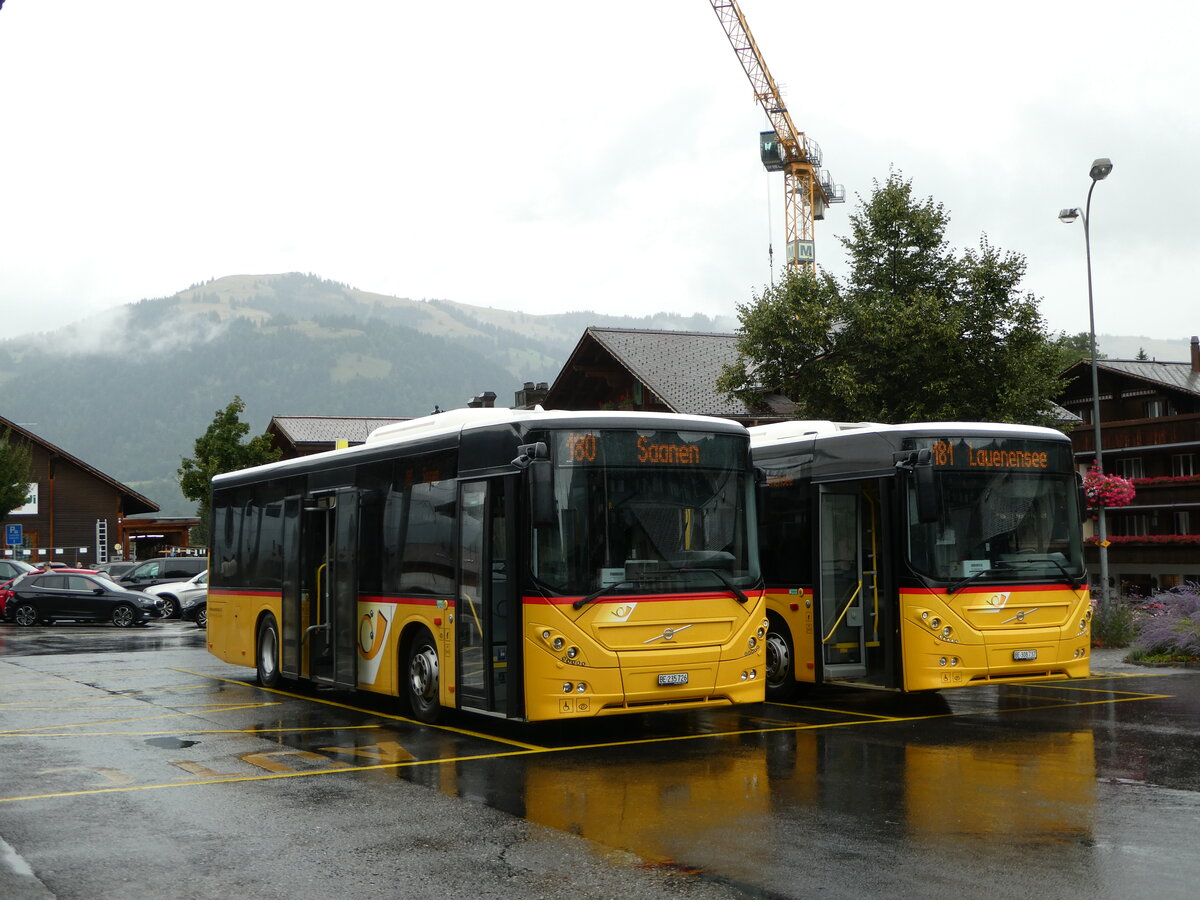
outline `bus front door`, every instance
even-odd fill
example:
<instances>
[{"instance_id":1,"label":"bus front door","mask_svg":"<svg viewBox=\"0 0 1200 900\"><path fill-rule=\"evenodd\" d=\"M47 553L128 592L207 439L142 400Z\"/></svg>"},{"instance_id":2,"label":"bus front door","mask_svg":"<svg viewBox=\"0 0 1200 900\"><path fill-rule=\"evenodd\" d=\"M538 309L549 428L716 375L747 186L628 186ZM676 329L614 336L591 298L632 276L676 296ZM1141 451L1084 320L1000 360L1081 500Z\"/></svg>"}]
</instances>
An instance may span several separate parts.
<instances>
[{"instance_id":1,"label":"bus front door","mask_svg":"<svg viewBox=\"0 0 1200 900\"><path fill-rule=\"evenodd\" d=\"M879 492L875 483L839 483L821 486L819 518L820 563L819 598L821 657L826 681L849 680L883 684L887 678L881 664L880 565L882 549L879 543Z\"/></svg>"},{"instance_id":2,"label":"bus front door","mask_svg":"<svg viewBox=\"0 0 1200 900\"><path fill-rule=\"evenodd\" d=\"M299 584L298 603L288 604L286 590L284 631L285 661L287 645L291 639L298 643L301 672L314 682L347 688L357 687L357 588L358 492L350 487L305 499L300 523ZM289 605L296 611L293 621L287 622Z\"/></svg>"},{"instance_id":3,"label":"bus front door","mask_svg":"<svg viewBox=\"0 0 1200 900\"><path fill-rule=\"evenodd\" d=\"M509 558L509 549L515 546L514 517L511 512L516 481L511 477L461 483L459 497L459 578L456 607L456 694L460 708L518 719L522 715L519 670L520 607L516 597L516 571Z\"/></svg>"}]
</instances>

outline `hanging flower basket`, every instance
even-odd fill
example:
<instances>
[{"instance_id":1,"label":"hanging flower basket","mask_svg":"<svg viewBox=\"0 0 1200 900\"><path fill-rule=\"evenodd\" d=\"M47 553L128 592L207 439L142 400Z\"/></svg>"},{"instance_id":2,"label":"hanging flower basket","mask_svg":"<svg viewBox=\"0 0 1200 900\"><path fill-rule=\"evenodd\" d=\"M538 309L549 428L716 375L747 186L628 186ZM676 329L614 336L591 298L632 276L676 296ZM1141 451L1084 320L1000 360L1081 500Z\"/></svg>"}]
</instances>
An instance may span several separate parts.
<instances>
[{"instance_id":1,"label":"hanging flower basket","mask_svg":"<svg viewBox=\"0 0 1200 900\"><path fill-rule=\"evenodd\" d=\"M1090 509L1121 507L1129 505L1134 500L1136 493L1133 483L1122 476L1103 473L1094 462L1083 480L1084 491Z\"/></svg>"}]
</instances>

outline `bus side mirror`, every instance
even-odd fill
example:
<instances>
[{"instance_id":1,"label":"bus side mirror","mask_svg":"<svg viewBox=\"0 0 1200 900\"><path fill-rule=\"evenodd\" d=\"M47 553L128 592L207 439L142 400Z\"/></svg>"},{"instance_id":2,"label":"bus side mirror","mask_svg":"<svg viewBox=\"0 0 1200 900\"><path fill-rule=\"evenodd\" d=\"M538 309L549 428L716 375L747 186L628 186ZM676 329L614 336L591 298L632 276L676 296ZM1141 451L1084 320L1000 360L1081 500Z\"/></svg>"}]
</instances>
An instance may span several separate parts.
<instances>
[{"instance_id":1,"label":"bus side mirror","mask_svg":"<svg viewBox=\"0 0 1200 900\"><path fill-rule=\"evenodd\" d=\"M554 525L556 521L553 476L553 469L547 445L542 441L530 444L522 445L518 448L520 454L511 462L514 466L526 470L528 487L531 523L534 527Z\"/></svg>"},{"instance_id":2,"label":"bus side mirror","mask_svg":"<svg viewBox=\"0 0 1200 900\"><path fill-rule=\"evenodd\" d=\"M550 526L556 523L553 478L553 468L549 459L534 459L528 468L531 520L532 526Z\"/></svg>"},{"instance_id":3,"label":"bus side mirror","mask_svg":"<svg viewBox=\"0 0 1200 900\"><path fill-rule=\"evenodd\" d=\"M1084 486L1084 481L1082 473L1076 472L1078 499L1078 505L1080 520L1085 519L1088 515L1088 500Z\"/></svg>"},{"instance_id":4,"label":"bus side mirror","mask_svg":"<svg viewBox=\"0 0 1200 900\"><path fill-rule=\"evenodd\" d=\"M939 521L941 502L939 483L935 477L932 460L932 452L928 449L923 449L917 452L916 459L912 469L915 481L918 521L923 524Z\"/></svg>"}]
</instances>

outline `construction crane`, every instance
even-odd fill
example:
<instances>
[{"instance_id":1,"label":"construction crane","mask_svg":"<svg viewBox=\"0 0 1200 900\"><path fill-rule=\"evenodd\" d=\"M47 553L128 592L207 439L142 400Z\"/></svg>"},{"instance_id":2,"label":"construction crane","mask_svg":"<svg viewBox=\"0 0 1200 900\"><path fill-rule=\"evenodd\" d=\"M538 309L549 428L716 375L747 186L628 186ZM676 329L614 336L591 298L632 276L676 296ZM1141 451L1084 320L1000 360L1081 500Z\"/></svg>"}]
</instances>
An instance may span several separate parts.
<instances>
[{"instance_id":1,"label":"construction crane","mask_svg":"<svg viewBox=\"0 0 1200 900\"><path fill-rule=\"evenodd\" d=\"M804 267L812 270L815 266L814 239L814 220L823 220L828 204L844 202L844 187L832 183L828 171L820 169L821 155L819 146L795 127L778 88L768 69L736 0L709 0L752 86L756 100L767 115L773 129L760 133L760 157L767 171L784 171L785 197L786 265L797 269ZM774 250L768 250L772 260Z\"/></svg>"}]
</instances>

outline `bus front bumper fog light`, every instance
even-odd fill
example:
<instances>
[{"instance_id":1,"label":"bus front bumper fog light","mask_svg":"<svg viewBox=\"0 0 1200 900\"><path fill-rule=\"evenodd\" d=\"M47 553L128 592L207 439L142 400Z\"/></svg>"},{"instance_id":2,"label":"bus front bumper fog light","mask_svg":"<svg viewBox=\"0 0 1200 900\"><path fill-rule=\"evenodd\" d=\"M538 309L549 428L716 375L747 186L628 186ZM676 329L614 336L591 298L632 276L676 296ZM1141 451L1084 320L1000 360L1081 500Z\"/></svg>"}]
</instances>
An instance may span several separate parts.
<instances>
[{"instance_id":1,"label":"bus front bumper fog light","mask_svg":"<svg viewBox=\"0 0 1200 900\"><path fill-rule=\"evenodd\" d=\"M564 682L562 689L564 694L568 694L573 692L574 688L574 684L570 682Z\"/></svg>"},{"instance_id":2,"label":"bus front bumper fog light","mask_svg":"<svg viewBox=\"0 0 1200 900\"><path fill-rule=\"evenodd\" d=\"M575 692L581 694L587 692L587 687L585 683L581 682L576 685Z\"/></svg>"},{"instance_id":3,"label":"bus front bumper fog light","mask_svg":"<svg viewBox=\"0 0 1200 900\"><path fill-rule=\"evenodd\" d=\"M946 657L941 657L938 662L940 667L944 667L947 665L948 661Z\"/></svg>"}]
</instances>

